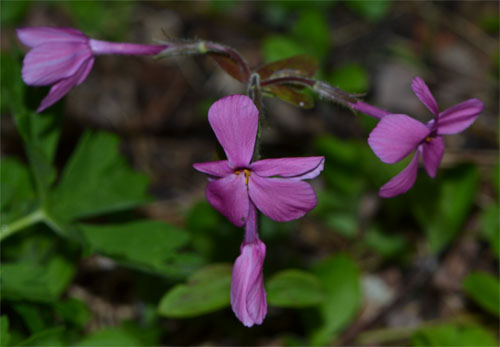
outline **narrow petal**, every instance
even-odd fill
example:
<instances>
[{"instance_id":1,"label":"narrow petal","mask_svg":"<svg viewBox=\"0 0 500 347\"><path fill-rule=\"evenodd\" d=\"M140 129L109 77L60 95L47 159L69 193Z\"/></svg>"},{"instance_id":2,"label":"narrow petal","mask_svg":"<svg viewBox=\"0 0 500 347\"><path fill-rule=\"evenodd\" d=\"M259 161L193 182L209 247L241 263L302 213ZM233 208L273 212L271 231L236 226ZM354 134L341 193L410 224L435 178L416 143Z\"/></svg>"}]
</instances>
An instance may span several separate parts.
<instances>
[{"instance_id":1,"label":"narrow petal","mask_svg":"<svg viewBox=\"0 0 500 347\"><path fill-rule=\"evenodd\" d=\"M418 167L418 155L419 157L418 150L414 157L407 167L383 186L379 189L379 196L385 198L390 198L404 193L408 191L414 184L416 179Z\"/></svg>"},{"instance_id":2,"label":"narrow petal","mask_svg":"<svg viewBox=\"0 0 500 347\"><path fill-rule=\"evenodd\" d=\"M435 99L423 79L419 77L415 77L412 82L411 86L414 92L423 104L436 116L437 116L439 112L436 100Z\"/></svg>"},{"instance_id":3,"label":"narrow petal","mask_svg":"<svg viewBox=\"0 0 500 347\"><path fill-rule=\"evenodd\" d=\"M38 113L42 111L51 106L58 101L65 95L76 85L82 81L88 74L90 70L89 67L92 67L94 58L91 58L80 67L79 71L75 74L67 78L61 80L52 86L50 90L48 95L43 99L37 111Z\"/></svg>"},{"instance_id":4,"label":"narrow petal","mask_svg":"<svg viewBox=\"0 0 500 347\"><path fill-rule=\"evenodd\" d=\"M356 103L350 105L353 109L361 112L376 118L380 119L389 114L391 113L387 111L368 104L364 102L358 100Z\"/></svg>"},{"instance_id":5,"label":"narrow petal","mask_svg":"<svg viewBox=\"0 0 500 347\"><path fill-rule=\"evenodd\" d=\"M26 84L36 86L49 85L76 74L83 63L92 57L90 50L87 45L78 43L72 43L57 42L51 43L43 44L34 48L28 52L23 61L22 76Z\"/></svg>"},{"instance_id":6,"label":"narrow petal","mask_svg":"<svg viewBox=\"0 0 500 347\"><path fill-rule=\"evenodd\" d=\"M315 207L317 203L316 195L311 185L303 181L291 179L273 178L268 178L262 177L254 173L250 175L248 187L250 198L259 210L267 216L276 221L284 222L300 218Z\"/></svg>"},{"instance_id":7,"label":"narrow petal","mask_svg":"<svg viewBox=\"0 0 500 347\"><path fill-rule=\"evenodd\" d=\"M31 47L35 47L42 44L50 42L75 42L84 43L88 41L88 38L81 32L75 29L71 28L45 27L28 27L16 29L17 35L20 41L27 46Z\"/></svg>"},{"instance_id":8,"label":"narrow petal","mask_svg":"<svg viewBox=\"0 0 500 347\"><path fill-rule=\"evenodd\" d=\"M384 117L380 121L370 134L368 140L369 145L377 156L385 163L394 163L399 161L411 152L416 149L419 144L431 131L422 123L406 115L398 114L392 114Z\"/></svg>"},{"instance_id":9,"label":"narrow petal","mask_svg":"<svg viewBox=\"0 0 500 347\"><path fill-rule=\"evenodd\" d=\"M475 99L470 99L445 110L439 114L438 121L438 134L456 134L468 128L476 119L482 111L485 105L479 99Z\"/></svg>"},{"instance_id":10,"label":"narrow petal","mask_svg":"<svg viewBox=\"0 0 500 347\"><path fill-rule=\"evenodd\" d=\"M211 205L215 208L222 214L228 218L232 223L238 227L242 227L246 222L249 212L249 200L247 188L245 181L245 175L241 174L237 175L232 173L232 175L213 181L209 182L206 189L207 198Z\"/></svg>"},{"instance_id":11,"label":"narrow petal","mask_svg":"<svg viewBox=\"0 0 500 347\"><path fill-rule=\"evenodd\" d=\"M208 117L209 122L225 152L230 163L233 168L245 167L249 164L253 154L258 125L258 110L249 97L242 95L232 95L223 98L214 103L209 110Z\"/></svg>"},{"instance_id":12,"label":"narrow petal","mask_svg":"<svg viewBox=\"0 0 500 347\"><path fill-rule=\"evenodd\" d=\"M297 179L311 179L319 175L319 173L323 170L324 164L324 157L318 157L283 158L273 159L266 159L255 162L251 164L250 169L260 176L267 177L273 176L290 177Z\"/></svg>"},{"instance_id":13,"label":"narrow petal","mask_svg":"<svg viewBox=\"0 0 500 347\"><path fill-rule=\"evenodd\" d=\"M424 142L422 145L422 157L425 169L430 177L434 178L444 153L444 142L443 137L440 136L433 138L428 142Z\"/></svg>"},{"instance_id":14,"label":"narrow petal","mask_svg":"<svg viewBox=\"0 0 500 347\"><path fill-rule=\"evenodd\" d=\"M240 256L236 260L233 268L231 288L231 304L233 311L237 317L245 326L250 327L256 324L261 324L266 315L267 311L266 295L264 287L262 267L266 253L266 248L263 242L258 239L252 243L243 243Z\"/></svg>"},{"instance_id":15,"label":"narrow petal","mask_svg":"<svg viewBox=\"0 0 500 347\"><path fill-rule=\"evenodd\" d=\"M207 162L201 163L197 163L193 164L194 169L203 173L216 177L225 177L232 174L233 170L231 169L227 160L223 160L221 161Z\"/></svg>"}]
</instances>

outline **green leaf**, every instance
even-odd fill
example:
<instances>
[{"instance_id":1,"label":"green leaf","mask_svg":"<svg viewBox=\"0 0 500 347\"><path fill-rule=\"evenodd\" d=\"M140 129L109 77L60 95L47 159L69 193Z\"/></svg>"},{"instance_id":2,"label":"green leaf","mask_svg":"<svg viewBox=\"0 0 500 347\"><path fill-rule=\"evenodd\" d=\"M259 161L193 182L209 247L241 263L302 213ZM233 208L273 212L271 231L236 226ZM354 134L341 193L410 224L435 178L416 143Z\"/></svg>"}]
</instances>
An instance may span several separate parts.
<instances>
[{"instance_id":1,"label":"green leaf","mask_svg":"<svg viewBox=\"0 0 500 347\"><path fill-rule=\"evenodd\" d=\"M481 212L481 233L488 241L493 252L497 259L500 259L500 234L499 207L498 203L494 203Z\"/></svg>"},{"instance_id":2,"label":"green leaf","mask_svg":"<svg viewBox=\"0 0 500 347\"><path fill-rule=\"evenodd\" d=\"M330 36L328 24L326 21L325 13L317 9L310 9L312 8L302 11L297 21L292 28L292 32L297 39L312 53L318 58L322 58L327 54L330 49Z\"/></svg>"},{"instance_id":3,"label":"green leaf","mask_svg":"<svg viewBox=\"0 0 500 347\"><path fill-rule=\"evenodd\" d=\"M82 340L75 344L73 346L82 347L88 347L115 346L141 346L140 342L131 334L125 329L121 328L109 328L97 331L87 336Z\"/></svg>"},{"instance_id":4,"label":"green leaf","mask_svg":"<svg viewBox=\"0 0 500 347\"><path fill-rule=\"evenodd\" d=\"M330 343L340 331L343 328L354 318L361 302L361 296L360 273L357 265L352 258L344 254L340 254L325 260L316 267L316 273L326 290L326 296L324 301L319 307L323 322L313 333L311 340L312 345L324 345Z\"/></svg>"},{"instance_id":5,"label":"green leaf","mask_svg":"<svg viewBox=\"0 0 500 347\"><path fill-rule=\"evenodd\" d=\"M72 298L62 301L57 301L54 306L55 312L63 319L77 326L78 327L83 328L91 318L91 314L89 310L84 302L78 299Z\"/></svg>"},{"instance_id":6,"label":"green leaf","mask_svg":"<svg viewBox=\"0 0 500 347\"><path fill-rule=\"evenodd\" d=\"M348 63L334 70L328 80L331 84L347 91L355 93L360 93L367 92L369 85L369 78L367 73L363 66L357 63Z\"/></svg>"},{"instance_id":7,"label":"green leaf","mask_svg":"<svg viewBox=\"0 0 500 347\"><path fill-rule=\"evenodd\" d=\"M39 264L23 262L13 263L3 263L1 269L2 298L13 300L26 300L44 302L53 302L63 293L73 277L75 271L72 265L63 258L59 257L54 257L46 264Z\"/></svg>"},{"instance_id":8,"label":"green leaf","mask_svg":"<svg viewBox=\"0 0 500 347\"><path fill-rule=\"evenodd\" d=\"M31 212L36 202L34 190L28 168L23 164L13 158L3 157L0 162L0 184L1 188L0 201L0 224L5 225Z\"/></svg>"},{"instance_id":9,"label":"green leaf","mask_svg":"<svg viewBox=\"0 0 500 347\"><path fill-rule=\"evenodd\" d=\"M462 227L474 202L478 180L478 174L477 167L472 165L462 165L462 166L449 170L437 181L421 178L411 192L411 196L413 200L412 210L417 220L425 231L427 235L430 251L436 253L445 247L458 233Z\"/></svg>"},{"instance_id":10,"label":"green leaf","mask_svg":"<svg viewBox=\"0 0 500 347\"><path fill-rule=\"evenodd\" d=\"M53 347L64 346L63 340L64 328L62 327L57 327L55 328L51 328L35 334L27 339L21 342L18 346L42 346Z\"/></svg>"},{"instance_id":11,"label":"green leaf","mask_svg":"<svg viewBox=\"0 0 500 347\"><path fill-rule=\"evenodd\" d=\"M148 177L143 174L135 172L131 169L119 152L119 140L116 135L105 133L93 133L87 132L81 138L78 145L65 168L60 183L51 194L50 199L51 203L50 212L64 221L127 209L148 202L150 198L146 191L149 183Z\"/></svg>"},{"instance_id":12,"label":"green leaf","mask_svg":"<svg viewBox=\"0 0 500 347\"><path fill-rule=\"evenodd\" d=\"M28 1L19 0L15 1L0 1L0 22L2 27L10 27L18 24L24 18L32 3L32 2Z\"/></svg>"},{"instance_id":13,"label":"green leaf","mask_svg":"<svg viewBox=\"0 0 500 347\"><path fill-rule=\"evenodd\" d=\"M260 67L257 70L260 76L261 81L268 79L282 77L289 75L289 74L298 75L306 77L313 77L318 68L318 60L308 55L298 55L290 58L271 62Z\"/></svg>"},{"instance_id":14,"label":"green leaf","mask_svg":"<svg viewBox=\"0 0 500 347\"><path fill-rule=\"evenodd\" d=\"M379 21L383 19L386 15L390 9L391 5L391 0L345 0L345 3L354 11L360 15L371 21Z\"/></svg>"},{"instance_id":15,"label":"green leaf","mask_svg":"<svg viewBox=\"0 0 500 347\"><path fill-rule=\"evenodd\" d=\"M500 286L499 279L491 274L480 272L472 272L464 279L463 285L465 292L472 298L474 302L487 311L500 317Z\"/></svg>"},{"instance_id":16,"label":"green leaf","mask_svg":"<svg viewBox=\"0 0 500 347\"><path fill-rule=\"evenodd\" d=\"M22 318L25 325L28 329L31 334L36 334L46 329L46 325L42 316L40 307L24 301L12 302L11 306L15 313Z\"/></svg>"},{"instance_id":17,"label":"green leaf","mask_svg":"<svg viewBox=\"0 0 500 347\"><path fill-rule=\"evenodd\" d=\"M279 272L266 282L266 291L268 303L273 306L286 307L304 307L317 305L323 301L325 297L325 291L319 279L312 274L301 270L290 269Z\"/></svg>"},{"instance_id":18,"label":"green leaf","mask_svg":"<svg viewBox=\"0 0 500 347\"><path fill-rule=\"evenodd\" d=\"M282 100L287 102L297 107L305 109L311 109L314 105L314 101L312 96L306 92L303 92L291 86L283 85L271 85L263 88L264 94L270 94L270 96L278 97Z\"/></svg>"},{"instance_id":19,"label":"green leaf","mask_svg":"<svg viewBox=\"0 0 500 347\"><path fill-rule=\"evenodd\" d=\"M164 295L159 304L158 309L159 314L168 317L178 318L193 317L212 312L230 305L230 293L232 266L228 264L215 264L201 269L190 277L187 283L175 286Z\"/></svg>"},{"instance_id":20,"label":"green leaf","mask_svg":"<svg viewBox=\"0 0 500 347\"><path fill-rule=\"evenodd\" d=\"M184 254L178 253L178 249L186 245L189 239L188 234L165 223L158 221L146 220L120 224L95 225L85 224L80 225L85 238L92 249L124 263L145 270L173 276L182 276L193 271L193 268L199 266L201 261L197 258L190 259ZM195 260L194 264L189 262Z\"/></svg>"},{"instance_id":21,"label":"green leaf","mask_svg":"<svg viewBox=\"0 0 500 347\"><path fill-rule=\"evenodd\" d=\"M0 318L0 347L4 347L8 345L10 337L9 328L9 321L7 316L3 314Z\"/></svg>"},{"instance_id":22,"label":"green leaf","mask_svg":"<svg viewBox=\"0 0 500 347\"><path fill-rule=\"evenodd\" d=\"M294 40L286 36L275 35L271 35L266 37L263 42L262 49L263 54L265 62L271 62L280 60L294 56L299 55L306 55L309 53L307 48L302 45L298 43Z\"/></svg>"},{"instance_id":23,"label":"green leaf","mask_svg":"<svg viewBox=\"0 0 500 347\"><path fill-rule=\"evenodd\" d=\"M465 347L476 346L498 346L496 339L490 332L476 325L468 325L461 327L454 324L442 324L435 326L427 327L416 332L412 338L413 346L425 347L432 346L451 346L456 347L461 346Z\"/></svg>"},{"instance_id":24,"label":"green leaf","mask_svg":"<svg viewBox=\"0 0 500 347\"><path fill-rule=\"evenodd\" d=\"M372 249L384 257L391 258L401 254L408 248L408 242L406 238L402 235L392 233L390 234L382 232L379 228L370 228L366 233L364 237L364 241L368 247Z\"/></svg>"}]
</instances>

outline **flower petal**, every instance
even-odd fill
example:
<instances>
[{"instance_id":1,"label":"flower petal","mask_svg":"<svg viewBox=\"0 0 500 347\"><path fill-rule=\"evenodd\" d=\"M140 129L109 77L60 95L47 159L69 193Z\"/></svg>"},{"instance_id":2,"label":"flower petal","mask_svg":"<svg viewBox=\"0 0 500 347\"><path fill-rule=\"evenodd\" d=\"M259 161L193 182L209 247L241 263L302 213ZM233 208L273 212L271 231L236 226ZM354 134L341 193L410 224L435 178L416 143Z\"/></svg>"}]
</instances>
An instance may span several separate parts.
<instances>
[{"instance_id":1,"label":"flower petal","mask_svg":"<svg viewBox=\"0 0 500 347\"><path fill-rule=\"evenodd\" d=\"M43 44L34 48L28 52L23 61L22 76L26 84L35 86L48 85L55 83L62 79L67 78L77 73L83 63L92 57L90 50L86 44L76 43L55 42Z\"/></svg>"},{"instance_id":2,"label":"flower petal","mask_svg":"<svg viewBox=\"0 0 500 347\"><path fill-rule=\"evenodd\" d=\"M258 110L249 97L242 95L232 95L223 98L215 102L209 110L208 117L209 122L225 152L232 168L243 168L249 164L253 154L258 125Z\"/></svg>"},{"instance_id":3,"label":"flower petal","mask_svg":"<svg viewBox=\"0 0 500 347\"><path fill-rule=\"evenodd\" d=\"M437 128L438 134L456 134L468 128L476 119L482 111L485 105L479 99L475 99L470 99L445 110L439 114Z\"/></svg>"},{"instance_id":4,"label":"flower petal","mask_svg":"<svg viewBox=\"0 0 500 347\"><path fill-rule=\"evenodd\" d=\"M380 119L389 114L391 113L387 111L368 104L364 102L358 100L355 104L350 104L351 108L376 118Z\"/></svg>"},{"instance_id":5,"label":"flower petal","mask_svg":"<svg viewBox=\"0 0 500 347\"><path fill-rule=\"evenodd\" d=\"M201 163L197 163L193 164L194 169L203 173L216 177L225 177L233 173L233 170L231 169L227 160L223 160L221 161L207 162Z\"/></svg>"},{"instance_id":6,"label":"flower petal","mask_svg":"<svg viewBox=\"0 0 500 347\"><path fill-rule=\"evenodd\" d=\"M310 179L316 177L323 170L324 164L324 157L316 157L285 158L271 159L266 159L255 162L251 164L250 169L260 176L267 177L271 176L292 177L295 179Z\"/></svg>"},{"instance_id":7,"label":"flower petal","mask_svg":"<svg viewBox=\"0 0 500 347\"><path fill-rule=\"evenodd\" d=\"M379 189L379 196L385 198L390 198L404 193L408 191L414 184L416 179L418 167L418 158L419 154L418 150L414 157L407 167L383 186Z\"/></svg>"},{"instance_id":8,"label":"flower petal","mask_svg":"<svg viewBox=\"0 0 500 347\"><path fill-rule=\"evenodd\" d=\"M315 207L317 203L316 195L311 185L303 181L291 179L273 178L268 178L262 177L254 173L250 175L249 179L248 188L250 198L259 210L267 216L276 221L284 222L300 218Z\"/></svg>"},{"instance_id":9,"label":"flower petal","mask_svg":"<svg viewBox=\"0 0 500 347\"><path fill-rule=\"evenodd\" d=\"M427 172L430 177L434 178L444 153L444 142L443 137L439 136L434 138L433 138L428 142L424 142L422 145L421 150L424 166Z\"/></svg>"},{"instance_id":10,"label":"flower petal","mask_svg":"<svg viewBox=\"0 0 500 347\"><path fill-rule=\"evenodd\" d=\"M62 98L66 94L76 85L82 82L88 74L93 64L94 58L91 58L80 67L76 74L67 78L61 80L52 86L50 90L48 95L43 99L40 105L37 110L38 113L42 111L51 106Z\"/></svg>"},{"instance_id":11,"label":"flower petal","mask_svg":"<svg viewBox=\"0 0 500 347\"><path fill-rule=\"evenodd\" d=\"M209 182L206 189L207 198L211 205L215 208L222 214L228 218L232 223L238 227L242 227L246 222L249 212L249 200L247 188L245 181L245 175L241 174L237 175L232 173L232 175L213 181Z\"/></svg>"},{"instance_id":12,"label":"flower petal","mask_svg":"<svg viewBox=\"0 0 500 347\"><path fill-rule=\"evenodd\" d=\"M423 104L436 116L437 116L439 112L436 100L435 99L423 79L419 77L415 77L412 82L411 86L414 92Z\"/></svg>"},{"instance_id":13,"label":"flower petal","mask_svg":"<svg viewBox=\"0 0 500 347\"><path fill-rule=\"evenodd\" d=\"M17 35L20 41L27 46L34 47L49 42L74 42L85 43L89 40L83 33L75 29L71 28L45 27L26 27L26 28L17 28Z\"/></svg>"},{"instance_id":14,"label":"flower petal","mask_svg":"<svg viewBox=\"0 0 500 347\"><path fill-rule=\"evenodd\" d=\"M369 145L377 156L385 163L394 163L399 161L406 156L412 151L416 149L419 144L431 131L422 123L406 115L398 114L391 114L382 118L370 134L368 140Z\"/></svg>"},{"instance_id":15,"label":"flower petal","mask_svg":"<svg viewBox=\"0 0 500 347\"><path fill-rule=\"evenodd\" d=\"M256 324L261 324L267 312L266 294L264 287L262 267L266 253L266 248L263 242L258 239L252 243L243 243L241 249L241 253L235 262L233 269L231 287L231 304L233 311L238 318L245 326L250 327Z\"/></svg>"}]
</instances>

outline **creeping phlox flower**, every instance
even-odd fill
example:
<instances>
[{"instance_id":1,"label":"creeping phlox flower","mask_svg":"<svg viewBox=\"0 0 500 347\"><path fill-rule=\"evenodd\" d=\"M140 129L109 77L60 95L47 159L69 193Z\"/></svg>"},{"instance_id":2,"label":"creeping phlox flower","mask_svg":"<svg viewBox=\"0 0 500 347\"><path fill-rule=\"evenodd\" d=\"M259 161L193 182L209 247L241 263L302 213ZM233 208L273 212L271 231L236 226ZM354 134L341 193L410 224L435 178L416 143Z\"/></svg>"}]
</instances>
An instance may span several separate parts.
<instances>
[{"instance_id":1,"label":"creeping phlox flower","mask_svg":"<svg viewBox=\"0 0 500 347\"><path fill-rule=\"evenodd\" d=\"M470 99L440 112L436 102L428 87L420 77L415 77L412 82L412 89L423 104L434 114L435 118L424 124L404 114L391 114L361 102L352 107L381 119L369 136L368 143L376 155L385 163L397 163L413 151L416 150L414 157L405 169L380 188L379 195L385 198L393 197L406 192L414 185L416 179L418 167L418 157L422 156L424 166L429 176L434 178L444 153L444 143L442 135L459 133L469 127L479 115L483 109L483 103L477 99Z\"/></svg>"},{"instance_id":2,"label":"creeping phlox flower","mask_svg":"<svg viewBox=\"0 0 500 347\"><path fill-rule=\"evenodd\" d=\"M302 217L317 205L316 195L311 185L301 180L315 178L323 169L324 157L265 159L251 163L258 127L258 111L251 99L243 95L232 95L219 100L211 106L208 116L209 122L226 154L227 160L193 164L194 169L209 175L209 182L206 189L207 198L211 205L238 227L245 225L245 237L241 247L241 254L236 261L233 271L231 294L231 304L236 316L247 326L261 323L267 310L262 274L262 266L265 256L265 245L259 239L257 233L257 209L275 221L288 221Z\"/></svg>"},{"instance_id":3,"label":"creeping phlox flower","mask_svg":"<svg viewBox=\"0 0 500 347\"><path fill-rule=\"evenodd\" d=\"M147 55L158 54L167 47L163 45L149 45L109 42L90 39L78 30L71 28L41 27L28 27L17 29L17 35L21 42L31 48L24 58L22 76L26 84L34 86L52 86L49 93L42 101L36 112L40 112L52 105L63 97L73 87L82 83L90 72L96 55L111 54L140 55Z\"/></svg>"}]
</instances>

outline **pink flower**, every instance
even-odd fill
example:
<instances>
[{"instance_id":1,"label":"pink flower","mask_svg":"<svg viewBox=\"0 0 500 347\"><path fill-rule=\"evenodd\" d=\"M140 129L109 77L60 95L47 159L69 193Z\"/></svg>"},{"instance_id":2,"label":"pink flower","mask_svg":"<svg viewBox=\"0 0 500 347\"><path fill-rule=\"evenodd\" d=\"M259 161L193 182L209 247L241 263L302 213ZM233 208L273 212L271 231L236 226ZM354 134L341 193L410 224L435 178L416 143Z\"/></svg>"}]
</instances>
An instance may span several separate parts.
<instances>
[{"instance_id":1,"label":"pink flower","mask_svg":"<svg viewBox=\"0 0 500 347\"><path fill-rule=\"evenodd\" d=\"M231 303L234 313L245 326L250 327L256 324L261 324L267 312L267 306L262 271L266 250L265 244L259 239L257 231L257 208L270 218L279 221L287 221L299 218L316 206L317 201L314 191L310 185L302 180L316 177L323 169L324 157L266 159L251 163L258 127L258 111L251 99L243 95L234 95L220 99L211 106L208 117L211 125L229 160L193 164L194 168L210 176L206 192L208 201L234 224L240 227L245 225L245 236L241 248L241 253L234 264L231 288Z\"/></svg>"},{"instance_id":2,"label":"pink flower","mask_svg":"<svg viewBox=\"0 0 500 347\"><path fill-rule=\"evenodd\" d=\"M260 325L265 317L267 312L266 294L264 288L263 275L262 271L266 250L265 244L259 240L257 233L257 216L255 208L251 203L249 218L245 226L245 240L241 246L241 254L236 260L233 268L231 288L231 303L233 311L237 317L245 326L250 327L256 324Z\"/></svg>"},{"instance_id":3,"label":"pink flower","mask_svg":"<svg viewBox=\"0 0 500 347\"><path fill-rule=\"evenodd\" d=\"M26 84L36 86L52 85L49 93L42 101L36 112L40 112L52 105L63 97L72 88L82 83L88 75L93 65L95 56L103 54L115 54L144 55L157 54L167 47L163 45L145 45L122 43L114 43L90 39L78 30L70 28L40 27L17 28L18 39L26 45L32 48L24 58L22 76Z\"/></svg>"},{"instance_id":4,"label":"pink flower","mask_svg":"<svg viewBox=\"0 0 500 347\"><path fill-rule=\"evenodd\" d=\"M372 106L370 108L362 106L362 111L381 119L377 125L370 134L368 141L370 146L376 155L385 163L397 163L416 149L416 153L410 163L404 170L380 188L379 195L386 198L393 197L406 192L414 185L417 174L419 156L422 156L424 166L429 176L434 178L444 153L444 143L442 135L459 133L469 127L475 120L483 109L483 103L477 99L470 99L440 112L436 102L428 87L421 78L415 77L412 83L412 89L424 105L434 114L435 118L424 124L404 114L383 114L387 111L379 110Z\"/></svg>"},{"instance_id":5,"label":"pink flower","mask_svg":"<svg viewBox=\"0 0 500 347\"><path fill-rule=\"evenodd\" d=\"M316 177L323 169L324 157L265 159L251 163L256 137L258 125L258 111L251 99L243 95L231 95L223 98L214 103L209 110L208 118L219 142L222 146L229 160L193 164L196 170L208 174L211 178L206 190L207 199L212 205L235 225L241 227L247 222L251 202L263 213L272 219L278 221L288 221L299 218L315 207L317 203L316 195L311 185L301 180Z\"/></svg>"}]
</instances>

